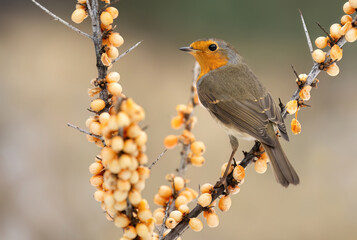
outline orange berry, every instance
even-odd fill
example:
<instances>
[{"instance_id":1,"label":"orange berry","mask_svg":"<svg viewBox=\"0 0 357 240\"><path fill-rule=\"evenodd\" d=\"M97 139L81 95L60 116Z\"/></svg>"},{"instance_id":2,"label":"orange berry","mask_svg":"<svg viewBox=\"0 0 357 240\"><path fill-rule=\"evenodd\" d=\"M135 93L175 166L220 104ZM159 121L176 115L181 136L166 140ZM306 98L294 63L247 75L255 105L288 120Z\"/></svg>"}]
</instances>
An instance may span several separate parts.
<instances>
[{"instance_id":1,"label":"orange berry","mask_svg":"<svg viewBox=\"0 0 357 240\"><path fill-rule=\"evenodd\" d=\"M120 76L118 72L112 72L108 73L106 77L106 81L109 83L114 83L119 81L120 80Z\"/></svg>"},{"instance_id":2,"label":"orange berry","mask_svg":"<svg viewBox=\"0 0 357 240\"><path fill-rule=\"evenodd\" d=\"M96 162L92 163L89 167L89 171L92 175L96 175L100 173L103 169L103 165L99 162Z\"/></svg>"},{"instance_id":3,"label":"orange berry","mask_svg":"<svg viewBox=\"0 0 357 240\"><path fill-rule=\"evenodd\" d=\"M158 209L155 210L153 214L154 219L156 220L156 224L161 225L163 222L163 220L165 216L165 210L162 208L160 208L160 211L157 211Z\"/></svg>"},{"instance_id":4,"label":"orange berry","mask_svg":"<svg viewBox=\"0 0 357 240\"><path fill-rule=\"evenodd\" d=\"M191 145L191 150L193 154L199 156L205 152L205 147L204 143L200 141L195 141L197 142L193 142Z\"/></svg>"},{"instance_id":5,"label":"orange berry","mask_svg":"<svg viewBox=\"0 0 357 240\"><path fill-rule=\"evenodd\" d=\"M169 149L176 147L176 146L178 142L178 137L174 135L170 135L166 137L164 141L164 146Z\"/></svg>"},{"instance_id":6,"label":"orange berry","mask_svg":"<svg viewBox=\"0 0 357 240\"><path fill-rule=\"evenodd\" d=\"M110 13L113 19L116 19L118 17L119 13L117 8L113 7L109 7L104 10L109 13Z\"/></svg>"},{"instance_id":7,"label":"orange berry","mask_svg":"<svg viewBox=\"0 0 357 240\"><path fill-rule=\"evenodd\" d=\"M232 203L231 198L227 195L228 196L223 196L219 201L218 206L221 211L224 212L228 211L230 208Z\"/></svg>"},{"instance_id":8,"label":"orange berry","mask_svg":"<svg viewBox=\"0 0 357 240\"><path fill-rule=\"evenodd\" d=\"M317 49L312 53L312 57L314 61L318 63L322 63L324 62L326 57L326 53L319 49Z\"/></svg>"},{"instance_id":9,"label":"orange berry","mask_svg":"<svg viewBox=\"0 0 357 240\"><path fill-rule=\"evenodd\" d=\"M146 132L142 131L138 134L140 135L135 138L135 143L140 147L144 146L147 142L148 137Z\"/></svg>"},{"instance_id":10,"label":"orange berry","mask_svg":"<svg viewBox=\"0 0 357 240\"><path fill-rule=\"evenodd\" d=\"M103 202L104 200L104 191L100 190L97 190L94 194L94 199L99 202Z\"/></svg>"},{"instance_id":11,"label":"orange berry","mask_svg":"<svg viewBox=\"0 0 357 240\"><path fill-rule=\"evenodd\" d=\"M177 209L182 205L186 205L188 203L188 199L184 196L181 195L177 197L175 201L175 206Z\"/></svg>"},{"instance_id":12,"label":"orange berry","mask_svg":"<svg viewBox=\"0 0 357 240\"><path fill-rule=\"evenodd\" d=\"M212 201L212 197L211 194L207 193L203 193L203 194L199 196L198 200L198 204L202 206L202 207L206 207L210 205Z\"/></svg>"},{"instance_id":13,"label":"orange berry","mask_svg":"<svg viewBox=\"0 0 357 240\"><path fill-rule=\"evenodd\" d=\"M169 186L163 185L161 186L160 187L158 193L162 198L168 198L172 196L173 191Z\"/></svg>"},{"instance_id":14,"label":"orange berry","mask_svg":"<svg viewBox=\"0 0 357 240\"><path fill-rule=\"evenodd\" d=\"M298 78L299 77L300 78L296 79L296 83L299 79L302 83L305 83L308 77L308 75L304 74L299 74Z\"/></svg>"},{"instance_id":15,"label":"orange berry","mask_svg":"<svg viewBox=\"0 0 357 240\"><path fill-rule=\"evenodd\" d=\"M190 211L189 207L188 206L184 204L185 205L180 205L178 209L178 210L184 214L188 214Z\"/></svg>"},{"instance_id":16,"label":"orange berry","mask_svg":"<svg viewBox=\"0 0 357 240\"><path fill-rule=\"evenodd\" d=\"M357 30L356 28L352 28L346 32L345 37L346 41L351 42L355 42L357 39Z\"/></svg>"},{"instance_id":17,"label":"orange berry","mask_svg":"<svg viewBox=\"0 0 357 240\"><path fill-rule=\"evenodd\" d=\"M108 26L112 24L113 22L113 17L110 13L106 12L102 12L100 16L101 23L105 26Z\"/></svg>"},{"instance_id":18,"label":"orange berry","mask_svg":"<svg viewBox=\"0 0 357 240\"><path fill-rule=\"evenodd\" d=\"M114 205L114 209L118 211L124 211L127 207L127 201L125 200L121 202L115 202Z\"/></svg>"},{"instance_id":19,"label":"orange berry","mask_svg":"<svg viewBox=\"0 0 357 240\"><path fill-rule=\"evenodd\" d=\"M128 226L130 222L129 218L124 214L121 213L117 215L114 219L114 223L116 227L120 228L124 228Z\"/></svg>"},{"instance_id":20,"label":"orange berry","mask_svg":"<svg viewBox=\"0 0 357 240\"><path fill-rule=\"evenodd\" d=\"M266 172L267 168L267 161L263 159L258 159L255 163L254 168L257 173L262 174Z\"/></svg>"},{"instance_id":21,"label":"orange berry","mask_svg":"<svg viewBox=\"0 0 357 240\"><path fill-rule=\"evenodd\" d=\"M233 186L235 187L229 186L227 187L228 191L228 193L234 195L240 192L240 187L237 185Z\"/></svg>"},{"instance_id":22,"label":"orange berry","mask_svg":"<svg viewBox=\"0 0 357 240\"><path fill-rule=\"evenodd\" d=\"M96 112L98 112L104 109L106 104L105 104L104 100L98 98L98 99L93 100L90 104L91 109Z\"/></svg>"},{"instance_id":23,"label":"orange berry","mask_svg":"<svg viewBox=\"0 0 357 240\"><path fill-rule=\"evenodd\" d=\"M99 117L99 122L104 125L106 125L108 123L110 116L111 115L107 112L104 112L100 114Z\"/></svg>"},{"instance_id":24,"label":"orange berry","mask_svg":"<svg viewBox=\"0 0 357 240\"><path fill-rule=\"evenodd\" d=\"M219 224L219 219L217 214L213 212L212 213L208 213L207 218L206 217L207 224L210 228L214 228L218 226Z\"/></svg>"},{"instance_id":25,"label":"orange berry","mask_svg":"<svg viewBox=\"0 0 357 240\"><path fill-rule=\"evenodd\" d=\"M327 47L328 42L328 38L326 37L321 36L321 37L316 38L315 43L315 44L318 48L322 49L326 47Z\"/></svg>"},{"instance_id":26,"label":"orange berry","mask_svg":"<svg viewBox=\"0 0 357 240\"><path fill-rule=\"evenodd\" d=\"M74 12L73 12L71 17L72 21L78 24L82 22L87 16L87 15L86 11L82 8L77 8L79 9L74 10Z\"/></svg>"},{"instance_id":27,"label":"orange berry","mask_svg":"<svg viewBox=\"0 0 357 240\"><path fill-rule=\"evenodd\" d=\"M114 96L116 96L121 95L122 91L122 87L119 83L115 82L116 83L109 83L107 86L109 93L113 95Z\"/></svg>"},{"instance_id":28,"label":"orange berry","mask_svg":"<svg viewBox=\"0 0 357 240\"><path fill-rule=\"evenodd\" d=\"M123 150L124 143L123 138L119 136L116 136L112 138L111 146L114 151L117 152L121 152L119 151Z\"/></svg>"},{"instance_id":29,"label":"orange berry","mask_svg":"<svg viewBox=\"0 0 357 240\"><path fill-rule=\"evenodd\" d=\"M116 47L121 47L119 46L123 45L124 41L123 37L118 33L114 32L115 33L111 33L109 36L109 41L112 45Z\"/></svg>"},{"instance_id":30,"label":"orange berry","mask_svg":"<svg viewBox=\"0 0 357 240\"><path fill-rule=\"evenodd\" d=\"M213 190L213 185L209 183L207 183L203 184L200 188L200 190L202 194L205 193L211 193Z\"/></svg>"},{"instance_id":31,"label":"orange berry","mask_svg":"<svg viewBox=\"0 0 357 240\"><path fill-rule=\"evenodd\" d=\"M293 133L294 134L296 135L301 133L301 125L298 120L294 118L295 119L292 119L291 125L291 129Z\"/></svg>"},{"instance_id":32,"label":"orange berry","mask_svg":"<svg viewBox=\"0 0 357 240\"><path fill-rule=\"evenodd\" d=\"M205 158L201 156L194 156L192 157L191 157L190 161L193 166L195 166L199 167L203 166L204 162L205 162Z\"/></svg>"},{"instance_id":33,"label":"orange berry","mask_svg":"<svg viewBox=\"0 0 357 240\"><path fill-rule=\"evenodd\" d=\"M346 24L341 27L343 28L341 28L339 33L342 35L344 35L353 27L352 22L347 22Z\"/></svg>"},{"instance_id":34,"label":"orange berry","mask_svg":"<svg viewBox=\"0 0 357 240\"><path fill-rule=\"evenodd\" d=\"M183 216L182 212L179 211L179 210L176 210L172 211L169 215L169 217L174 219L177 223L181 222L182 218L183 220Z\"/></svg>"},{"instance_id":35,"label":"orange berry","mask_svg":"<svg viewBox=\"0 0 357 240\"><path fill-rule=\"evenodd\" d=\"M131 226L129 226L124 229L124 234L123 236L130 239L135 239L137 235L137 233L135 227Z\"/></svg>"},{"instance_id":36,"label":"orange berry","mask_svg":"<svg viewBox=\"0 0 357 240\"><path fill-rule=\"evenodd\" d=\"M332 64L327 68L326 72L331 76L337 76L339 73L339 68L337 64L335 63Z\"/></svg>"},{"instance_id":37,"label":"orange berry","mask_svg":"<svg viewBox=\"0 0 357 240\"><path fill-rule=\"evenodd\" d=\"M183 117L182 115L178 115L178 116L173 117L171 121L171 127L174 129L178 129L182 126L183 122Z\"/></svg>"},{"instance_id":38,"label":"orange berry","mask_svg":"<svg viewBox=\"0 0 357 240\"><path fill-rule=\"evenodd\" d=\"M173 218L169 217L168 219L167 217L165 224L168 229L173 229L177 224L177 223Z\"/></svg>"},{"instance_id":39,"label":"orange berry","mask_svg":"<svg viewBox=\"0 0 357 240\"><path fill-rule=\"evenodd\" d=\"M101 56L101 61L103 65L109 67L111 65L111 61L107 54L108 53L103 53Z\"/></svg>"},{"instance_id":40,"label":"orange berry","mask_svg":"<svg viewBox=\"0 0 357 240\"><path fill-rule=\"evenodd\" d=\"M312 88L311 86L305 86L300 90L299 94L300 98L305 101L308 101L310 98L311 97L310 92Z\"/></svg>"},{"instance_id":41,"label":"orange berry","mask_svg":"<svg viewBox=\"0 0 357 240\"><path fill-rule=\"evenodd\" d=\"M351 22L351 24L353 20L352 17L349 15L345 15L341 17L341 25L345 25L346 23Z\"/></svg>"},{"instance_id":42,"label":"orange berry","mask_svg":"<svg viewBox=\"0 0 357 240\"><path fill-rule=\"evenodd\" d=\"M343 50L336 44L331 48L330 53L330 55L331 59L335 61L335 60L340 61L342 58L343 54Z\"/></svg>"},{"instance_id":43,"label":"orange berry","mask_svg":"<svg viewBox=\"0 0 357 240\"><path fill-rule=\"evenodd\" d=\"M189 202L193 200L194 199L193 195L190 191L186 190L182 190L184 191L181 191L179 195L185 196L188 200Z\"/></svg>"},{"instance_id":44,"label":"orange berry","mask_svg":"<svg viewBox=\"0 0 357 240\"><path fill-rule=\"evenodd\" d=\"M289 114L294 114L298 109L298 105L296 100L293 100L289 101L286 105L286 109Z\"/></svg>"},{"instance_id":45,"label":"orange berry","mask_svg":"<svg viewBox=\"0 0 357 240\"><path fill-rule=\"evenodd\" d=\"M140 202L142 199L140 192L134 189L135 190L131 190L128 195L128 199L132 205L137 206Z\"/></svg>"},{"instance_id":46,"label":"orange berry","mask_svg":"<svg viewBox=\"0 0 357 240\"><path fill-rule=\"evenodd\" d=\"M346 2L343 6L343 10L346 14L350 14L349 15L354 13L355 11L355 9L351 6L349 2Z\"/></svg>"},{"instance_id":47,"label":"orange berry","mask_svg":"<svg viewBox=\"0 0 357 240\"><path fill-rule=\"evenodd\" d=\"M245 169L241 166L239 165L235 167L233 171L233 176L235 180L240 181L244 179L245 175Z\"/></svg>"},{"instance_id":48,"label":"orange berry","mask_svg":"<svg viewBox=\"0 0 357 240\"><path fill-rule=\"evenodd\" d=\"M203 225L201 221L197 218L190 218L189 223L190 228L194 231L196 232L200 232L203 228Z\"/></svg>"},{"instance_id":49,"label":"orange berry","mask_svg":"<svg viewBox=\"0 0 357 240\"><path fill-rule=\"evenodd\" d=\"M349 3L352 8L356 9L357 7L357 0L349 0Z\"/></svg>"},{"instance_id":50,"label":"orange berry","mask_svg":"<svg viewBox=\"0 0 357 240\"><path fill-rule=\"evenodd\" d=\"M335 39L339 39L341 36L339 32L340 32L341 26L340 24L336 23L334 24L332 24L330 28L330 33L331 37Z\"/></svg>"},{"instance_id":51,"label":"orange berry","mask_svg":"<svg viewBox=\"0 0 357 240\"><path fill-rule=\"evenodd\" d=\"M158 194L157 193L154 197L154 203L159 206L164 206L166 204L167 200L164 198L163 198Z\"/></svg>"},{"instance_id":52,"label":"orange berry","mask_svg":"<svg viewBox=\"0 0 357 240\"><path fill-rule=\"evenodd\" d=\"M109 46L111 47L108 47L107 52L108 57L112 59L116 59L119 55L119 52L117 48L113 46Z\"/></svg>"},{"instance_id":53,"label":"orange berry","mask_svg":"<svg viewBox=\"0 0 357 240\"><path fill-rule=\"evenodd\" d=\"M101 186L103 183L103 176L101 175L95 175L90 178L90 182L92 186L97 187Z\"/></svg>"},{"instance_id":54,"label":"orange berry","mask_svg":"<svg viewBox=\"0 0 357 240\"><path fill-rule=\"evenodd\" d=\"M147 226L143 223L138 223L136 226L136 231L138 236L143 237L141 238L146 239L148 238L150 233L149 234L149 230ZM151 235L150 238L151 240Z\"/></svg>"},{"instance_id":55,"label":"orange berry","mask_svg":"<svg viewBox=\"0 0 357 240\"><path fill-rule=\"evenodd\" d=\"M181 177L178 176L173 179L173 185L176 192L177 190L177 192L181 190L184 187L185 183L184 179Z\"/></svg>"}]
</instances>

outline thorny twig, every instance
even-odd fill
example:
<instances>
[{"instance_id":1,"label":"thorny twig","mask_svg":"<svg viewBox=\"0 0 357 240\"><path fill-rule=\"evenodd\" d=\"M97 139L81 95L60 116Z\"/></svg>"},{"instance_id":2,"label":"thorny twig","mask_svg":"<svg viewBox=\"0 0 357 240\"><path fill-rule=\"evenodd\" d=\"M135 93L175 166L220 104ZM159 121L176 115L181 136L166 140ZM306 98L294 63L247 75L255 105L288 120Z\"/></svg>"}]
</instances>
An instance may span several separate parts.
<instances>
[{"instance_id":1,"label":"thorny twig","mask_svg":"<svg viewBox=\"0 0 357 240\"><path fill-rule=\"evenodd\" d=\"M101 140L104 145L105 147L106 145L104 140L101 136L97 135L94 135L96 134L90 133L90 132L79 127L69 123L67 123L67 127L68 126L77 130L83 133L96 138L100 140Z\"/></svg>"},{"instance_id":2,"label":"thorny twig","mask_svg":"<svg viewBox=\"0 0 357 240\"><path fill-rule=\"evenodd\" d=\"M148 168L151 169L162 157L167 151L169 149L165 149L164 151L160 153L160 154L156 159L156 160L151 163Z\"/></svg>"},{"instance_id":3,"label":"thorny twig","mask_svg":"<svg viewBox=\"0 0 357 240\"><path fill-rule=\"evenodd\" d=\"M123 53L115 59L112 61L112 64L116 62L117 61L122 58L133 50L140 44L143 42L141 41L138 42Z\"/></svg>"},{"instance_id":4,"label":"thorny twig","mask_svg":"<svg viewBox=\"0 0 357 240\"><path fill-rule=\"evenodd\" d=\"M54 18L54 20L57 20L74 31L84 36L93 40L93 36L90 35L84 32L70 24L53 13L36 1L34 0L30 0L45 12Z\"/></svg>"}]
</instances>

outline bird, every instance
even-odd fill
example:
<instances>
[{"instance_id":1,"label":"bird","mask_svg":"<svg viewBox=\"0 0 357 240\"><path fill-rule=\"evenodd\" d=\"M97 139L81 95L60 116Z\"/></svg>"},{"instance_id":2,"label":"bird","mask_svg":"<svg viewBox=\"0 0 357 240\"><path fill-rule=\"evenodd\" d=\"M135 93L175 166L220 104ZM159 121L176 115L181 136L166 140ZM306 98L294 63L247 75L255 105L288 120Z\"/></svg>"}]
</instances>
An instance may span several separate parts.
<instances>
[{"instance_id":1,"label":"bird","mask_svg":"<svg viewBox=\"0 0 357 240\"><path fill-rule=\"evenodd\" d=\"M296 186L300 182L299 177L289 161L279 141L279 136L288 141L289 139L280 108L278 108L270 94L245 62L242 56L237 52L233 46L223 40L212 38L206 38L194 41L190 46L180 48L180 50L187 52L194 56L200 67L201 71L196 81L196 86L199 102L207 109L210 114L225 131L228 134L232 150L224 176L221 179L221 183L226 185L227 174L239 145L239 140L256 140L260 142L268 156L276 179L282 186L287 187L291 184Z\"/></svg>"}]
</instances>

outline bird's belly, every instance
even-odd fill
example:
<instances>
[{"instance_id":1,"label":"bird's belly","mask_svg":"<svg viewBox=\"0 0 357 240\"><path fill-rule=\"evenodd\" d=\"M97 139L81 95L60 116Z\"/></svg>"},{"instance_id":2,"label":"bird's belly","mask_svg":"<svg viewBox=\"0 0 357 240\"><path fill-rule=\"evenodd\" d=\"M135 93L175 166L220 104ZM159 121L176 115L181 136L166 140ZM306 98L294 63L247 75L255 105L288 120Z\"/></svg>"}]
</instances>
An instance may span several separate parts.
<instances>
[{"instance_id":1,"label":"bird's belly","mask_svg":"<svg viewBox=\"0 0 357 240\"><path fill-rule=\"evenodd\" d=\"M250 141L253 141L257 139L248 134L237 129L233 127L227 126L227 125L223 123L215 117L214 118L217 122L225 131L228 135L231 135L237 138L238 139Z\"/></svg>"}]
</instances>

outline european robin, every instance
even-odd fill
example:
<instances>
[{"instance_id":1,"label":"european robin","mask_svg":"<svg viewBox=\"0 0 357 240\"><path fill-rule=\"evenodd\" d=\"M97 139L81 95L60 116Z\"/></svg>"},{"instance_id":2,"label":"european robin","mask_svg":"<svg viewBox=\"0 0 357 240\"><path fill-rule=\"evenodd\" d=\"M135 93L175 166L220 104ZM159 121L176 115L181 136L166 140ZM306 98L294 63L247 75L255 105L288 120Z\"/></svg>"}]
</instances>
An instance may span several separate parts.
<instances>
[{"instance_id":1,"label":"european robin","mask_svg":"<svg viewBox=\"0 0 357 240\"><path fill-rule=\"evenodd\" d=\"M179 48L180 50L188 52L194 56L200 66L201 70L196 83L198 96L201 103L225 130L229 137L232 148L232 153L229 160L225 174L221 180L221 183L226 185L226 179L228 170L232 162L234 155L238 148L238 139L251 140L258 140L263 146L270 159L271 165L277 181L285 187L291 184L295 185L299 183L299 178L282 149L280 142L276 133L278 130L283 139L289 140L283 119L280 113L280 108L277 107L270 94L257 78L244 60L230 44L222 40L210 38L195 41L188 47Z\"/></svg>"}]
</instances>

